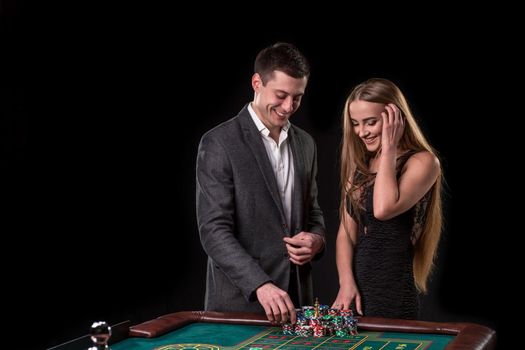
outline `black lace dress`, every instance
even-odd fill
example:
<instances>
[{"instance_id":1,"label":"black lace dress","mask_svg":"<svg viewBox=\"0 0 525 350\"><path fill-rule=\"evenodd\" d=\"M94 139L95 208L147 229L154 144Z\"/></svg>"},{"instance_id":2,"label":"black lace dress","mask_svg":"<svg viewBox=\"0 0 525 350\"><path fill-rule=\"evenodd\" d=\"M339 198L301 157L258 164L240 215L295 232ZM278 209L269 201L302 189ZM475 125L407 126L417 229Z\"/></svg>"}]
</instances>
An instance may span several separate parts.
<instances>
[{"instance_id":1,"label":"black lace dress","mask_svg":"<svg viewBox=\"0 0 525 350\"><path fill-rule=\"evenodd\" d=\"M389 318L417 319L419 308L418 295L413 278L412 262L414 253L411 238L419 236L419 232L427 205L430 191L412 208L406 212L386 221L380 221L373 216L373 201L374 179L371 179L365 186L361 196L362 208L358 210L359 218L355 217L352 209L350 213L358 223L359 228L353 263L354 276L361 295L362 306L364 315ZM399 178L402 169L408 158L416 152L411 152L403 155L397 160L397 177Z\"/></svg>"}]
</instances>

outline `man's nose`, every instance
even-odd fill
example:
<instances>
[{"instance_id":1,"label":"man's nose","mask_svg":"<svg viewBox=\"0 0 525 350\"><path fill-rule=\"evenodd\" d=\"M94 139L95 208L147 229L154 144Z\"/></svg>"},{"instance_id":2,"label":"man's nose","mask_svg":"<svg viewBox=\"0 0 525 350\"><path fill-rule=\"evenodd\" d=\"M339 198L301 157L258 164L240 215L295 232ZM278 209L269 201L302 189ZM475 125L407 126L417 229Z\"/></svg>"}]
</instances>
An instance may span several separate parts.
<instances>
[{"instance_id":1,"label":"man's nose","mask_svg":"<svg viewBox=\"0 0 525 350\"><path fill-rule=\"evenodd\" d=\"M293 98L290 96L288 96L282 104L282 107L285 112L289 113L293 111Z\"/></svg>"}]
</instances>

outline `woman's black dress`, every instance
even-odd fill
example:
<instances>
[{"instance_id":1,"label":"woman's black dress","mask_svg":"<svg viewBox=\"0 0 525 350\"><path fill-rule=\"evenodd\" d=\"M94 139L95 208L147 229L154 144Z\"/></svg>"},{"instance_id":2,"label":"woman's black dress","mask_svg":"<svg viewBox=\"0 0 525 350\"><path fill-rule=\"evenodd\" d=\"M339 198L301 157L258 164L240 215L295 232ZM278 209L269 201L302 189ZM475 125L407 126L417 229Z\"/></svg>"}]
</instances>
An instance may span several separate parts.
<instances>
[{"instance_id":1,"label":"woman's black dress","mask_svg":"<svg viewBox=\"0 0 525 350\"><path fill-rule=\"evenodd\" d=\"M411 238L421 226L422 214L422 205L425 209L429 193L414 207L396 217L383 221L376 219L373 214L373 197L374 183L373 178L365 187L361 197L363 201L362 205L364 209L359 209L359 229L353 264L354 276L360 292L363 311L364 315L389 318L414 319L418 317L419 304L417 291L414 283L412 262L414 250L411 242ZM399 177L402 169L407 160L415 152L411 152L399 157L397 163L397 176Z\"/></svg>"}]
</instances>

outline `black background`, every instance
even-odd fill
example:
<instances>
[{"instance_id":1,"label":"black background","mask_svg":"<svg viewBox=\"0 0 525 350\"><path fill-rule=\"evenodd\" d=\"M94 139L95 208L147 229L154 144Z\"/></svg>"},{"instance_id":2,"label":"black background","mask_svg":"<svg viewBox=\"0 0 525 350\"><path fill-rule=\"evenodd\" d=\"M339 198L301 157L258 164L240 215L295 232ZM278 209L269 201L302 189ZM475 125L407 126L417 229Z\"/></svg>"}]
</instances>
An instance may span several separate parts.
<instances>
[{"instance_id":1,"label":"black background","mask_svg":"<svg viewBox=\"0 0 525 350\"><path fill-rule=\"evenodd\" d=\"M513 224L515 210L503 198L520 194L513 171L521 133L516 125L519 101L513 82L521 75L513 37L517 31L510 20L496 29L488 21L503 14L486 9L478 14L444 12L447 18L434 22L428 11L413 19L388 22L389 17L358 20L359 11L337 20L321 12L309 17L286 11L255 11L235 20L213 17L214 7L193 14L165 6L148 5L96 8L77 4L37 5L20 2L2 4L2 41L7 60L2 69L0 142L1 148L2 260L6 308L15 311L9 319L15 330L13 338L28 348L42 349L85 334L94 320L105 320L113 324L128 318L137 323L173 311L203 309L206 257L200 245L195 218L195 156L200 137L208 129L234 116L252 97L250 82L255 56L260 49L279 40L295 43L311 61L312 73L302 106L290 121L311 133L318 145L320 201L328 228L328 249L323 259L314 265L315 293L323 303L332 303L338 288L334 249L338 220L338 151L341 135L340 118L345 97L354 85L372 76L392 79L404 92L430 141L440 153L447 183L445 199L445 229L429 294L422 298L422 320L479 322L497 330L502 345L509 334L504 315L517 310L518 292L514 287L520 272L512 246L518 231ZM463 24L466 14L474 23ZM514 277L502 277L508 270Z\"/></svg>"}]
</instances>

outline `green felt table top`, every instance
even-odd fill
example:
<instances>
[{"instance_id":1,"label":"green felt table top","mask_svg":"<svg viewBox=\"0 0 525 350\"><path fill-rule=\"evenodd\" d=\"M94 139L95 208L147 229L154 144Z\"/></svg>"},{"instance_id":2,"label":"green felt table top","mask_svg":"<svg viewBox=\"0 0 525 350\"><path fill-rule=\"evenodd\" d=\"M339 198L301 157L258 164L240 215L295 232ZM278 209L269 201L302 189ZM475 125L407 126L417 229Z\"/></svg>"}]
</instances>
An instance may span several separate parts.
<instances>
[{"instance_id":1,"label":"green felt table top","mask_svg":"<svg viewBox=\"0 0 525 350\"><path fill-rule=\"evenodd\" d=\"M455 337L447 335L385 332L361 332L357 335L344 338L329 336L316 338L310 337L287 336L282 334L281 328L273 327L211 323L194 323L156 338L129 338L112 345L111 350L155 350L196 349L208 350L223 349L239 349L248 350L252 348L291 350L328 349L338 350L345 349L368 350L408 350L417 349L434 350L443 349Z\"/></svg>"}]
</instances>

